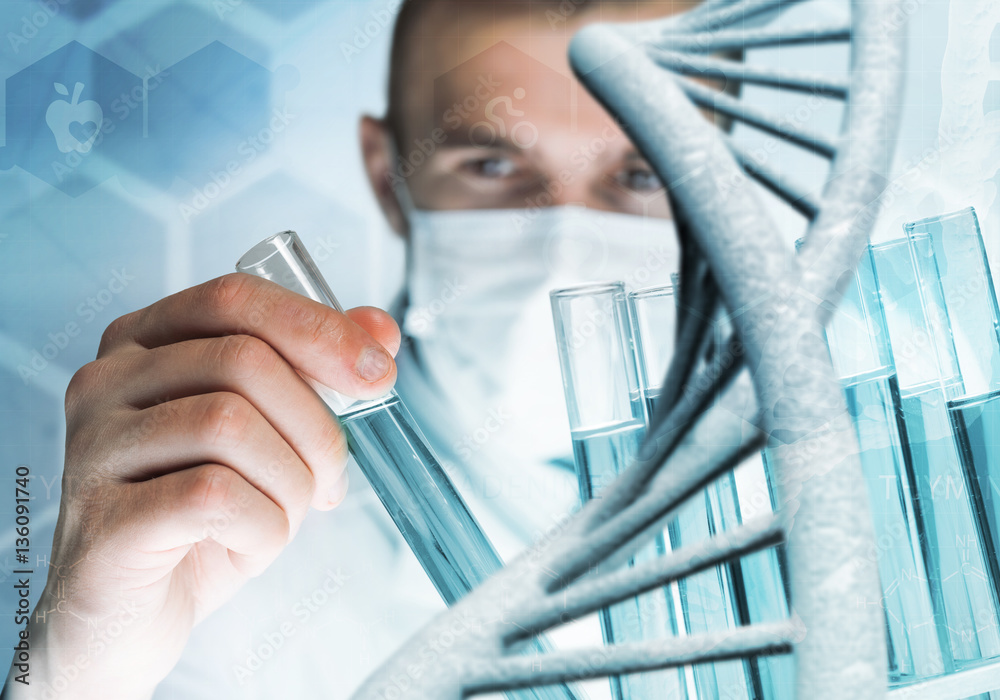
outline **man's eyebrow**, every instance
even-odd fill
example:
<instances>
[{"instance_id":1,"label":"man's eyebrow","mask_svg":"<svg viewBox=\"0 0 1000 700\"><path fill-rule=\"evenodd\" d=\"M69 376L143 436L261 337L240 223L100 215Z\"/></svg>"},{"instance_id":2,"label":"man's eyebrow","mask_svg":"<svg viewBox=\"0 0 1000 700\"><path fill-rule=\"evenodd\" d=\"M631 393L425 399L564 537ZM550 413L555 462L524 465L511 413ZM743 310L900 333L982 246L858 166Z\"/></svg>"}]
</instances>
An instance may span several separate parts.
<instances>
[{"instance_id":1,"label":"man's eyebrow","mask_svg":"<svg viewBox=\"0 0 1000 700\"><path fill-rule=\"evenodd\" d=\"M646 157L635 148L633 147L622 155L622 160L631 161L640 161L644 163L648 164Z\"/></svg>"},{"instance_id":2,"label":"man's eyebrow","mask_svg":"<svg viewBox=\"0 0 1000 700\"><path fill-rule=\"evenodd\" d=\"M474 139L472 128L465 130L461 130L447 133L445 138L440 144L440 149L461 148L477 148L485 152L491 150L501 150L516 153L521 153L525 150L520 147L508 136L501 136L497 133L488 143L484 141L485 137L481 130L478 129Z\"/></svg>"}]
</instances>

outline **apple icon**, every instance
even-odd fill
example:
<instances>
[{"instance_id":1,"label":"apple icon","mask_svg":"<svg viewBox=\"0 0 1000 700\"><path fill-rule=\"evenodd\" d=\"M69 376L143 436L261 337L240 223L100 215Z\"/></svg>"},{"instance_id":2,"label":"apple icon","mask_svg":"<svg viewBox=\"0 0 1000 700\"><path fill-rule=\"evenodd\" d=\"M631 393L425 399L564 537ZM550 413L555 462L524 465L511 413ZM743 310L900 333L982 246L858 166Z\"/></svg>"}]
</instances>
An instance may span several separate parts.
<instances>
[{"instance_id":1,"label":"apple icon","mask_svg":"<svg viewBox=\"0 0 1000 700\"><path fill-rule=\"evenodd\" d=\"M46 122L54 136L59 150L64 153L74 150L80 153L89 152L101 128L103 117L103 111L100 105L92 100L78 102L85 83L76 82L71 101L57 99L48 106L46 113ZM69 96L67 88L62 83L54 83L55 91L62 95Z\"/></svg>"}]
</instances>

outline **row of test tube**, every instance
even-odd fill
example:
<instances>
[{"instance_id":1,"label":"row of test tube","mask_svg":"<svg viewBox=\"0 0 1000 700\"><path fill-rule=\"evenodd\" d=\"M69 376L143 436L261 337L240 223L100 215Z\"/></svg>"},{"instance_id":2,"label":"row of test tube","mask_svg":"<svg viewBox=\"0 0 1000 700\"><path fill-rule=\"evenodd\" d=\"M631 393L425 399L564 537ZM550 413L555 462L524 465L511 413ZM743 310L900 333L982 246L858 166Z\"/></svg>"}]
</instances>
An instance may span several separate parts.
<instances>
[{"instance_id":1,"label":"row of test tube","mask_svg":"<svg viewBox=\"0 0 1000 700\"><path fill-rule=\"evenodd\" d=\"M978 224L972 208L906 225L904 238L868 246L827 330L833 365L841 380L862 451L861 460L876 531L875 550L883 591L881 600L858 602L885 610L890 683L898 685L947 674L1000 657L1000 573L996 545L1000 538L1000 316ZM618 282L553 291L551 299L582 500L589 500L628 466L644 438L673 349L677 307L671 286L629 292ZM724 630L739 625L780 619L788 614L788 596L780 548L752 554L607 609L600 619L607 644ZM732 661L611 679L614 698L792 698L794 685L792 659L786 656ZM740 524L745 504L736 481L766 483L767 450L690 498L658 539L636 554L633 564Z\"/></svg>"},{"instance_id":2,"label":"row of test tube","mask_svg":"<svg viewBox=\"0 0 1000 700\"><path fill-rule=\"evenodd\" d=\"M630 464L642 442L661 395L661 384L673 353L677 311L672 285L628 292L620 281L555 290L550 294L582 502L594 498ZM771 548L713 568L607 608L600 618L606 644L616 644L721 631L744 624L787 618L787 601L778 551ZM611 678L611 693L616 700L695 698L792 698L792 665L790 656L729 661ZM656 539L635 553L630 566L662 555L667 551L702 541L716 532L737 526L742 518L735 474L729 472L689 499ZM757 455L739 468L741 473L756 477L767 494L763 464Z\"/></svg>"},{"instance_id":3,"label":"row of test tube","mask_svg":"<svg viewBox=\"0 0 1000 700\"><path fill-rule=\"evenodd\" d=\"M884 597L874 602L885 611L890 681L898 685L952 673L1000 658L1000 575L996 545L1000 538L1000 336L997 301L978 221L972 207L905 225L905 237L869 246L827 330L832 358L841 380L862 448L861 459L876 530L876 551Z\"/></svg>"},{"instance_id":4,"label":"row of test tube","mask_svg":"<svg viewBox=\"0 0 1000 700\"><path fill-rule=\"evenodd\" d=\"M858 434L877 533L876 552L885 596L879 601L864 601L885 609L891 680L900 683L945 674L1000 656L997 543L1000 538L1000 437L1000 337L996 300L975 213L969 209L906 226L907 238L869 247L828 329L832 358L842 381ZM672 350L676 308L669 288L630 293L619 283L554 292L552 301L583 501L588 500L627 466L643 438ZM353 402L313 383L348 432L354 456L444 599L451 604L503 564L445 475L395 392L373 402ZM607 642L614 643L705 632L785 617L788 606L779 550L765 550L608 609L601 617ZM794 676L789 656L710 664L612 679L615 698L791 698ZM634 557L638 562L740 523L741 505L734 474L727 474L690 500L658 539ZM241 259L238 269L273 281L335 308L340 307L294 233L285 231L262 242ZM514 692L522 697L574 697L566 685ZM735 472L764 471L756 461ZM535 653L546 647L541 640L532 646Z\"/></svg>"}]
</instances>

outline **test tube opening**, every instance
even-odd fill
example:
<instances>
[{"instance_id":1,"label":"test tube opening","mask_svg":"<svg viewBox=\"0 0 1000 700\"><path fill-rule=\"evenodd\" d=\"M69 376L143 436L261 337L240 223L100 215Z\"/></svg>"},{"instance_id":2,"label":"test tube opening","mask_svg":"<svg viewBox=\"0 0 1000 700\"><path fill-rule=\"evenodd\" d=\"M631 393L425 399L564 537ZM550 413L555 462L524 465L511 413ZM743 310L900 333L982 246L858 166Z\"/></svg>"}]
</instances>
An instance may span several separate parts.
<instances>
[{"instance_id":1,"label":"test tube opening","mask_svg":"<svg viewBox=\"0 0 1000 700\"><path fill-rule=\"evenodd\" d=\"M550 290L550 297L554 299L561 299L615 292L624 292L624 284L619 281L603 281Z\"/></svg>"},{"instance_id":2,"label":"test tube opening","mask_svg":"<svg viewBox=\"0 0 1000 700\"><path fill-rule=\"evenodd\" d=\"M290 248L293 240L297 237L296 233L290 230L286 230L267 237L248 250L236 263L236 270L242 272L253 272L255 268L263 267L268 260L282 251Z\"/></svg>"},{"instance_id":3,"label":"test tube opening","mask_svg":"<svg viewBox=\"0 0 1000 700\"><path fill-rule=\"evenodd\" d=\"M674 293L674 285L671 284L654 287L647 287L630 293L630 297L639 300L664 296L673 295Z\"/></svg>"},{"instance_id":4,"label":"test tube opening","mask_svg":"<svg viewBox=\"0 0 1000 700\"><path fill-rule=\"evenodd\" d=\"M236 264L236 271L252 274L276 283L292 291L329 306L342 313L343 309L330 289L315 263L295 231L285 230L263 239L244 254Z\"/></svg>"},{"instance_id":5,"label":"test tube opening","mask_svg":"<svg viewBox=\"0 0 1000 700\"><path fill-rule=\"evenodd\" d=\"M908 231L918 229L933 224L941 224L948 221L975 215L974 207L968 206L956 211L924 218L916 221L910 222L904 224L904 230Z\"/></svg>"}]
</instances>

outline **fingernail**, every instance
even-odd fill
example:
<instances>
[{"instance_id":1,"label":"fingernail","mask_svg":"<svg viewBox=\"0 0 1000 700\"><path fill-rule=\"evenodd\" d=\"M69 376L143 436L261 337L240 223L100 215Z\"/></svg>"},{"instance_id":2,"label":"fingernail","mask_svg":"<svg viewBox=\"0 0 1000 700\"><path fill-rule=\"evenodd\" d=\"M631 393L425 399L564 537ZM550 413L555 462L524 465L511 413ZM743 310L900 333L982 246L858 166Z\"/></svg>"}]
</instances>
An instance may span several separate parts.
<instances>
[{"instance_id":1,"label":"fingernail","mask_svg":"<svg viewBox=\"0 0 1000 700\"><path fill-rule=\"evenodd\" d=\"M331 506L337 506L345 497L347 492L349 479L348 478L348 472L345 468L341 475L328 492L328 501Z\"/></svg>"},{"instance_id":2,"label":"fingernail","mask_svg":"<svg viewBox=\"0 0 1000 700\"><path fill-rule=\"evenodd\" d=\"M387 375L389 371L391 360L387 353L381 348L375 347L371 347L363 351L358 362L357 367L358 374L367 381L373 382L381 379Z\"/></svg>"}]
</instances>

